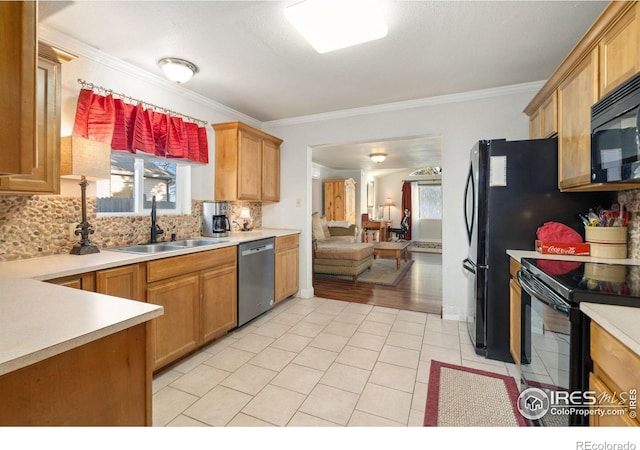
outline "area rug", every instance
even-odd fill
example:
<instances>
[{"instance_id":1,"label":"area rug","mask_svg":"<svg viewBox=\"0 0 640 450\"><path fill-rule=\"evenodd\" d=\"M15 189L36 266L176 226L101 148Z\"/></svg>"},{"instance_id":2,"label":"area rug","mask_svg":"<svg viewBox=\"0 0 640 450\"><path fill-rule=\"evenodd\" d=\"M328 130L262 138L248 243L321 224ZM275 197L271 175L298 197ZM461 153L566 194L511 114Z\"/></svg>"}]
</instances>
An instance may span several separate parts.
<instances>
[{"instance_id":1,"label":"area rug","mask_svg":"<svg viewBox=\"0 0 640 450\"><path fill-rule=\"evenodd\" d=\"M435 253L442 253L442 242L432 242L412 241L408 249L409 252Z\"/></svg>"},{"instance_id":2,"label":"area rug","mask_svg":"<svg viewBox=\"0 0 640 450\"><path fill-rule=\"evenodd\" d=\"M519 392L514 378L486 371L445 363L433 360L431 364L424 420L424 426L455 427L506 427L529 426L528 421L518 412L517 403Z\"/></svg>"},{"instance_id":3,"label":"area rug","mask_svg":"<svg viewBox=\"0 0 640 450\"><path fill-rule=\"evenodd\" d=\"M396 260L388 258L378 258L374 260L371 270L366 270L358 276L357 281L359 283L376 284L390 286L396 286L404 277L414 262L413 260L401 261L400 269L397 269ZM346 275L315 274L316 278L343 280L353 282L353 277Z\"/></svg>"}]
</instances>

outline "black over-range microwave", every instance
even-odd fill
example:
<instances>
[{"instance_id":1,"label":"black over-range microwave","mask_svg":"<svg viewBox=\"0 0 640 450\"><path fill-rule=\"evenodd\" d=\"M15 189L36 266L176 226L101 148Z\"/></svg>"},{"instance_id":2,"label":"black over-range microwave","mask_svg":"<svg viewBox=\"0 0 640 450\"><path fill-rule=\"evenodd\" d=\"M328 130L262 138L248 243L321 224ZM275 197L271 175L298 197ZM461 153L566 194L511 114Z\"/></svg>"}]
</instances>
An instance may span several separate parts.
<instances>
[{"instance_id":1,"label":"black over-range microwave","mask_svg":"<svg viewBox=\"0 0 640 450\"><path fill-rule=\"evenodd\" d=\"M592 182L640 182L640 71L591 107L591 168Z\"/></svg>"}]
</instances>

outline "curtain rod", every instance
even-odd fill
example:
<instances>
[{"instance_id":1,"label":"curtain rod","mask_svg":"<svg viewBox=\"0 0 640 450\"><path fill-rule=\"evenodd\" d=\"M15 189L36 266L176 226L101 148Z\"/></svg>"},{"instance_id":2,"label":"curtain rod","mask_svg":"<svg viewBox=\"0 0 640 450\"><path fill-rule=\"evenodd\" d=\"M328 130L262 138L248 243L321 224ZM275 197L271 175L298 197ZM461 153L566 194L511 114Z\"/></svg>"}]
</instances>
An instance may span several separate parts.
<instances>
[{"instance_id":1,"label":"curtain rod","mask_svg":"<svg viewBox=\"0 0 640 450\"><path fill-rule=\"evenodd\" d=\"M132 102L138 103L163 113L167 113L172 114L203 125L204 127L209 122L180 113L168 109L139 99L137 99L125 94L115 92L110 89L105 88L101 86L90 83L82 79L78 78L77 81L81 86L83 88L101 91L107 94L115 95Z\"/></svg>"}]
</instances>

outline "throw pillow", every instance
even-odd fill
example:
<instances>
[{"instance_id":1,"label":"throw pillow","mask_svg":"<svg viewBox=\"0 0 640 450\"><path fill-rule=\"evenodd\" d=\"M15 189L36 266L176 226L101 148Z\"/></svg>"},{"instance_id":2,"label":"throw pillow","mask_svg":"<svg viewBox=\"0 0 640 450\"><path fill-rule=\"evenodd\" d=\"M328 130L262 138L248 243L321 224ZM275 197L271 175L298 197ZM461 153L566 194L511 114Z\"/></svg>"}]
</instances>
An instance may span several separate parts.
<instances>
[{"instance_id":1,"label":"throw pillow","mask_svg":"<svg viewBox=\"0 0 640 450\"><path fill-rule=\"evenodd\" d=\"M326 239L323 228L321 222L319 214L317 212L312 214L312 238L318 240L322 240Z\"/></svg>"}]
</instances>

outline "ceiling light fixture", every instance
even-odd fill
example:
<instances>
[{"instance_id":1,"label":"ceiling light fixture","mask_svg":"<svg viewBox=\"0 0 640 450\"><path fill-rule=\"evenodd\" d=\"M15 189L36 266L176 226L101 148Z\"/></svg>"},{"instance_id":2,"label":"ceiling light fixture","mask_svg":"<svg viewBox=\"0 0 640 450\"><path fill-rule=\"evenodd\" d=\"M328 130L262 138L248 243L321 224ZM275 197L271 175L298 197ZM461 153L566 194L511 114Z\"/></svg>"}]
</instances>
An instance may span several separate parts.
<instances>
[{"instance_id":1,"label":"ceiling light fixture","mask_svg":"<svg viewBox=\"0 0 640 450\"><path fill-rule=\"evenodd\" d=\"M310 44L321 54L382 38L387 35L388 29L379 2L370 0L305 0L285 8L285 16Z\"/></svg>"},{"instance_id":2,"label":"ceiling light fixture","mask_svg":"<svg viewBox=\"0 0 640 450\"><path fill-rule=\"evenodd\" d=\"M387 155L388 154L382 153L373 153L369 155L369 156L371 160L377 163L381 163L382 162L386 159Z\"/></svg>"},{"instance_id":3,"label":"ceiling light fixture","mask_svg":"<svg viewBox=\"0 0 640 450\"><path fill-rule=\"evenodd\" d=\"M179 84L187 82L193 75L199 71L198 67L194 64L186 60L173 57L159 59L158 63L167 78L172 81Z\"/></svg>"}]
</instances>

